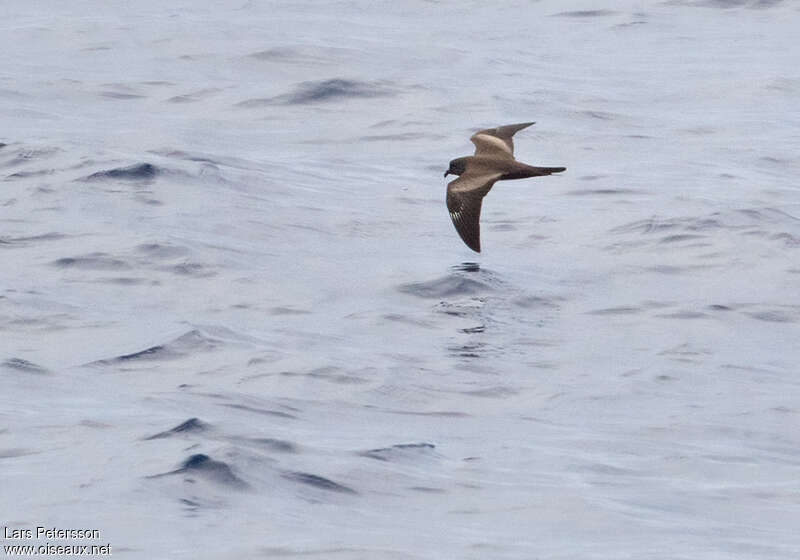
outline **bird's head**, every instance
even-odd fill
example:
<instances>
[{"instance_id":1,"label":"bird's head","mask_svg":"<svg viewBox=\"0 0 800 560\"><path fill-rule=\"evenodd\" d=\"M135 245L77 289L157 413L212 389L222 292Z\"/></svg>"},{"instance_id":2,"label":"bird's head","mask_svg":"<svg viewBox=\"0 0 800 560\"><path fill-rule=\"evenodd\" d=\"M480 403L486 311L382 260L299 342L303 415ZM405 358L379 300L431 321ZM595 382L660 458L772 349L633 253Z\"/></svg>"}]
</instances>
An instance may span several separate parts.
<instances>
[{"instance_id":1,"label":"bird's head","mask_svg":"<svg viewBox=\"0 0 800 560\"><path fill-rule=\"evenodd\" d=\"M448 170L444 174L445 178L449 174L453 174L459 176L463 174L466 169L467 157L462 157L450 161Z\"/></svg>"}]
</instances>

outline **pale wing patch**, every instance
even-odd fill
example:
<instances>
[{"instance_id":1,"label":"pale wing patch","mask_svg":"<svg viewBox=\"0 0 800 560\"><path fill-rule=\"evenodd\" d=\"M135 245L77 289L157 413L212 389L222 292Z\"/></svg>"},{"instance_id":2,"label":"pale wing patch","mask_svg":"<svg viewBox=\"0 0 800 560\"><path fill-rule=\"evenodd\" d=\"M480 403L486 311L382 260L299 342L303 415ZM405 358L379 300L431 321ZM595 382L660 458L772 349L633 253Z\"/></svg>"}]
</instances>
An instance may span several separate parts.
<instances>
[{"instance_id":1,"label":"pale wing patch","mask_svg":"<svg viewBox=\"0 0 800 560\"><path fill-rule=\"evenodd\" d=\"M498 137L483 133L477 133L471 137L471 140L476 147L475 155L500 155L513 158L513 146L510 141Z\"/></svg>"},{"instance_id":2,"label":"pale wing patch","mask_svg":"<svg viewBox=\"0 0 800 560\"><path fill-rule=\"evenodd\" d=\"M447 188L448 192L473 192L482 197L486 195L492 187L495 182L502 176L502 172L493 171L489 172L485 171L481 172L477 172L468 168L467 171L458 178L450 182Z\"/></svg>"}]
</instances>

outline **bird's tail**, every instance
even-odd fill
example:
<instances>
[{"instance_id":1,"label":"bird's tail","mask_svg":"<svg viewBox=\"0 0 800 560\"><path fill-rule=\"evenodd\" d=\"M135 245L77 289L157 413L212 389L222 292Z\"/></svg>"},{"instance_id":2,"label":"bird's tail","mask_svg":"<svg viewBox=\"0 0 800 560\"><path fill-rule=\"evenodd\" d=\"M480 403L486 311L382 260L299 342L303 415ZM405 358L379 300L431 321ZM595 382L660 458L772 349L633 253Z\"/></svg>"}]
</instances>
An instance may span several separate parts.
<instances>
[{"instance_id":1,"label":"bird's tail","mask_svg":"<svg viewBox=\"0 0 800 560\"><path fill-rule=\"evenodd\" d=\"M502 179L519 179L531 177L548 175L565 171L566 167L537 167L517 162L517 164L511 172L502 177Z\"/></svg>"},{"instance_id":2,"label":"bird's tail","mask_svg":"<svg viewBox=\"0 0 800 560\"><path fill-rule=\"evenodd\" d=\"M548 175L565 171L567 169L564 167L540 167L530 166L526 165L524 171L530 172L530 176L539 176Z\"/></svg>"}]
</instances>

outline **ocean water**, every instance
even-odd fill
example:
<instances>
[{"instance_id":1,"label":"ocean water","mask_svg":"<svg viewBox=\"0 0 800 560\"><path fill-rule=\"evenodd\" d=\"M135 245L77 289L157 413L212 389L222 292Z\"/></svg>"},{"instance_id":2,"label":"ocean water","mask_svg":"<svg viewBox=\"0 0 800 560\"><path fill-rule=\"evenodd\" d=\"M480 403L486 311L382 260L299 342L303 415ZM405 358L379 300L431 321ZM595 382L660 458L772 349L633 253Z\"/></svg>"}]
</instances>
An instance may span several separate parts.
<instances>
[{"instance_id":1,"label":"ocean water","mask_svg":"<svg viewBox=\"0 0 800 560\"><path fill-rule=\"evenodd\" d=\"M510 2L198 1L106 3L5 0L0 10L0 523L6 528L97 528L100 539L3 539L3 544L110 544L117 558L532 559L796 559L800 554L800 344L800 4L775 0ZM483 203L481 255L463 246L446 213L442 174L451 158L473 153L468 138L478 128L537 120L515 138L517 158L529 164L568 167L562 175L497 184Z\"/></svg>"}]
</instances>

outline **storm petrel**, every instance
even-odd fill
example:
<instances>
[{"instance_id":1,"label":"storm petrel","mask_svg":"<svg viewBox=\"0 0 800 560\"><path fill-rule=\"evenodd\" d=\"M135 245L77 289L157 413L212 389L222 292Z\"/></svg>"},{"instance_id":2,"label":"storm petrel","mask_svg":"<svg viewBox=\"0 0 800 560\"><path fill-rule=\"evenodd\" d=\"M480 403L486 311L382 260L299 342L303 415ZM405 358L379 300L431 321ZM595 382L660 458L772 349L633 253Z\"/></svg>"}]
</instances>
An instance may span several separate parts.
<instances>
[{"instance_id":1,"label":"storm petrel","mask_svg":"<svg viewBox=\"0 0 800 560\"><path fill-rule=\"evenodd\" d=\"M512 138L516 132L534 124L533 122L501 126L476 132L470 139L476 147L474 156L459 157L451 161L444 175L453 174L460 176L448 184L446 202L452 220L458 233L467 246L476 252L480 252L480 216L482 200L498 180L509 180L548 175L564 171L566 167L535 167L514 160L514 148Z\"/></svg>"}]
</instances>

